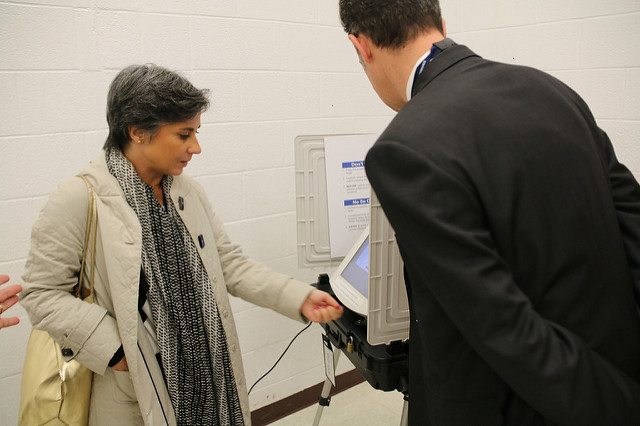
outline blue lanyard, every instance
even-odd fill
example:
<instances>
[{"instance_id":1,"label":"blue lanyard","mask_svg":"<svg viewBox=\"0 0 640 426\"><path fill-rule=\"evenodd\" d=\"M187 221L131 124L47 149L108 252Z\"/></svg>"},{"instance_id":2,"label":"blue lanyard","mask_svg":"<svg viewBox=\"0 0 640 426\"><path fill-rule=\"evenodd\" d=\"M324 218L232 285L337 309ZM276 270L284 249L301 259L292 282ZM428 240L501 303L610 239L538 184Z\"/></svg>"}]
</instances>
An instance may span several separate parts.
<instances>
[{"instance_id":1,"label":"blue lanyard","mask_svg":"<svg viewBox=\"0 0 640 426\"><path fill-rule=\"evenodd\" d=\"M412 92L414 88L415 90L415 86L418 76L421 74L428 63L430 61L436 56L443 51L434 44L431 49L429 54L421 63L417 68L415 72L413 83Z\"/></svg>"}]
</instances>

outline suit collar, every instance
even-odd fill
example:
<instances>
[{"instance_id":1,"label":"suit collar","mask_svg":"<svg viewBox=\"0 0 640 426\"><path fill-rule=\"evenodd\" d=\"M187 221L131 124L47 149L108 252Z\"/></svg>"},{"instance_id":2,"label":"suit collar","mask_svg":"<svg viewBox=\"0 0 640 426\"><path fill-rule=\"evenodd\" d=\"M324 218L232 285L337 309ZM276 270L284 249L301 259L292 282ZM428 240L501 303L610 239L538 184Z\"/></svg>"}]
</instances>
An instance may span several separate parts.
<instances>
[{"instance_id":1,"label":"suit collar","mask_svg":"<svg viewBox=\"0 0 640 426\"><path fill-rule=\"evenodd\" d=\"M437 76L460 61L473 56L480 57L464 45L458 45L450 39L447 38L435 44L443 50L439 55L429 62L425 69L416 79L415 85L412 94L412 98L421 91Z\"/></svg>"}]
</instances>

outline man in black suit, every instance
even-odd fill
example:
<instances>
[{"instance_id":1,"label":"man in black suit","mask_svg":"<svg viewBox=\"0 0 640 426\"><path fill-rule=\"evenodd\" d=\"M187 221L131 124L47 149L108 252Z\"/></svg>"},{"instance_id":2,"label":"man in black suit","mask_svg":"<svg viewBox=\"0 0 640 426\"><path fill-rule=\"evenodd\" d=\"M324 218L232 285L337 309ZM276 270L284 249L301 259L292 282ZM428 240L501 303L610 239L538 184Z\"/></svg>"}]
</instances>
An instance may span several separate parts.
<instances>
[{"instance_id":1,"label":"man in black suit","mask_svg":"<svg viewBox=\"0 0 640 426\"><path fill-rule=\"evenodd\" d=\"M404 261L411 316L409 366L409 423L413 425L640 425L640 318L634 294L634 278L640 283L640 188L630 172L617 160L607 135L598 128L588 107L576 93L555 78L535 69L487 61L447 38L437 0L340 0L341 21L379 98L398 113L366 156L365 165L369 180L393 228Z\"/></svg>"}]
</instances>

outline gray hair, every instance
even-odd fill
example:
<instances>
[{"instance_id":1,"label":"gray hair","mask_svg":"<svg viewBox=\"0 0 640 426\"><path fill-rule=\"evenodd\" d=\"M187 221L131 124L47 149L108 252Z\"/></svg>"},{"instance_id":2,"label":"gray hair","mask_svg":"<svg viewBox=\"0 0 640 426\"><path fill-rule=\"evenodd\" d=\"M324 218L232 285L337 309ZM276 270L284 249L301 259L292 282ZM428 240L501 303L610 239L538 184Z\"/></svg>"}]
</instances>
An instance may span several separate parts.
<instances>
[{"instance_id":1,"label":"gray hair","mask_svg":"<svg viewBox=\"0 0 640 426\"><path fill-rule=\"evenodd\" d=\"M340 0L339 5L341 22L346 33L356 35L363 34L369 38L377 47L399 48L426 30L436 29L443 34L443 28L439 0Z\"/></svg>"},{"instance_id":2,"label":"gray hair","mask_svg":"<svg viewBox=\"0 0 640 426\"><path fill-rule=\"evenodd\" d=\"M109 134L104 145L104 149L116 148L123 152L130 141L129 127L134 126L149 132L153 135L158 128L165 124L186 121L205 111L209 107L208 89L197 89L184 77L177 73L153 64L132 65L119 72L110 85L107 101L107 120L109 128Z\"/></svg>"}]
</instances>

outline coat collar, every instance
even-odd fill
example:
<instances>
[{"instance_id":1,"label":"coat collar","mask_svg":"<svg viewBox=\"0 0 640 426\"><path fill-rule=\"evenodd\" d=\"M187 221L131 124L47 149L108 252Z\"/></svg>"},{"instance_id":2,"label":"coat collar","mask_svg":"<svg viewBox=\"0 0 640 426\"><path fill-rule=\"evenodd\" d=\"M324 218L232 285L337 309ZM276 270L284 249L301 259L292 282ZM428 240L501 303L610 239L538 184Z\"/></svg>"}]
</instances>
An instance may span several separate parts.
<instances>
[{"instance_id":1,"label":"coat collar","mask_svg":"<svg viewBox=\"0 0 640 426\"><path fill-rule=\"evenodd\" d=\"M424 70L417 78L412 93L412 98L421 91L434 79L439 75L462 60L471 57L480 57L465 46L456 44L450 39L447 38L436 44L443 46L443 51L438 56L431 60Z\"/></svg>"}]
</instances>

